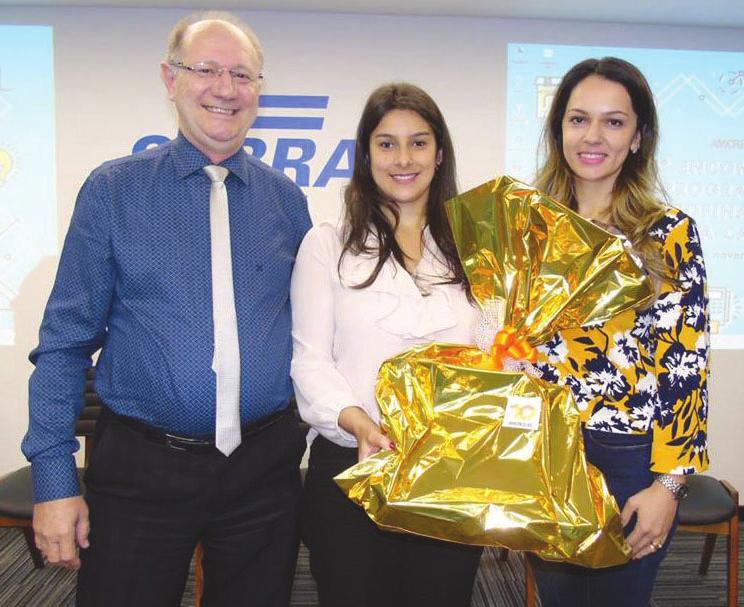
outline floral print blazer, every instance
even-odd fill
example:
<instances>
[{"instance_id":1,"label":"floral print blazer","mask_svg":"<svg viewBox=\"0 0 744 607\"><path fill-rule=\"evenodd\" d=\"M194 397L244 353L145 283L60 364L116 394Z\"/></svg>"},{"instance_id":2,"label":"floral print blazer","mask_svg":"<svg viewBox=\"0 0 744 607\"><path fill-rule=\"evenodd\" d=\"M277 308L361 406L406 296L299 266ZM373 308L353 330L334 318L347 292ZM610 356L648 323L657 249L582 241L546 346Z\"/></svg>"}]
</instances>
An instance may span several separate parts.
<instances>
[{"instance_id":1,"label":"floral print blazer","mask_svg":"<svg viewBox=\"0 0 744 607\"><path fill-rule=\"evenodd\" d=\"M664 217L655 224L651 233L677 284L663 284L654 303L647 309L628 311L600 325L564 330L539 347L538 367L544 379L569 386L581 411L582 419L589 429L628 434L653 433L651 471L658 473L686 474L703 471L708 467L707 440L709 325L705 267L698 232L693 220L680 210L669 207Z\"/></svg>"}]
</instances>

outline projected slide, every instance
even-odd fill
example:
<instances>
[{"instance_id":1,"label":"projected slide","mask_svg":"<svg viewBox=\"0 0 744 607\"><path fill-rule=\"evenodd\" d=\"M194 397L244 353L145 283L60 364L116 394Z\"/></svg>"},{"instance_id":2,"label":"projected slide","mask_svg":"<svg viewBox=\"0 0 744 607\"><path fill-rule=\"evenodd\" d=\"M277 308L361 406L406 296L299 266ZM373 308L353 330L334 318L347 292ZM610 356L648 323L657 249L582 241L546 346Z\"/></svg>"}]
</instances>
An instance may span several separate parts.
<instances>
[{"instance_id":1,"label":"projected slide","mask_svg":"<svg viewBox=\"0 0 744 607\"><path fill-rule=\"evenodd\" d=\"M744 53L522 44L510 44L508 50L506 173L530 182L538 162L537 153L539 137L554 92L563 74L573 65L586 58L613 55L627 60L638 66L648 78L655 96L660 118L661 138L659 157L662 180L673 204L689 213L698 223L708 270L712 325L712 344L719 348L744 348Z\"/></svg>"},{"instance_id":2,"label":"projected slide","mask_svg":"<svg viewBox=\"0 0 744 607\"><path fill-rule=\"evenodd\" d=\"M40 26L0 26L0 346L15 344L14 306L19 305L18 297L24 281L44 256L57 254L57 207L55 189L55 154L53 50L52 28Z\"/></svg>"}]
</instances>

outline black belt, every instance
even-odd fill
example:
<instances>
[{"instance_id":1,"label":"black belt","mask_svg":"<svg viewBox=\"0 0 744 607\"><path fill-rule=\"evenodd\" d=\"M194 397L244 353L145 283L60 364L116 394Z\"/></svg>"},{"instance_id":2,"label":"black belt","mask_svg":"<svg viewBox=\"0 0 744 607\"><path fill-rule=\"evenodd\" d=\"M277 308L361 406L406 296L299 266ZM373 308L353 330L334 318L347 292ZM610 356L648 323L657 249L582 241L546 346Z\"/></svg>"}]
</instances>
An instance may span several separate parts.
<instances>
[{"instance_id":1,"label":"black belt","mask_svg":"<svg viewBox=\"0 0 744 607\"><path fill-rule=\"evenodd\" d=\"M109 416L114 420L136 431L150 441L154 443L166 446L172 449L197 454L213 453L216 449L214 437L194 437L182 436L166 432L161 429L151 426L140 420L118 414L105 407L102 411L102 416ZM279 421L293 409L289 406L284 409L275 412L255 422L249 424L241 428L241 435L244 439L262 432Z\"/></svg>"}]
</instances>

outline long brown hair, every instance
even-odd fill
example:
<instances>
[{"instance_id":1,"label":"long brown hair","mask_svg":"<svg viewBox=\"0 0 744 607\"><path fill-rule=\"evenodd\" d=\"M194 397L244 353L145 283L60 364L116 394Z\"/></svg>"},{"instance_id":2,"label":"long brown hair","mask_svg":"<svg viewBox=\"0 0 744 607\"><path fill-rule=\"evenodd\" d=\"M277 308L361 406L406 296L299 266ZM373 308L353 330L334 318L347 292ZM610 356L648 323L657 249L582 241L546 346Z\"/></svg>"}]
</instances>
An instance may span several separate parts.
<instances>
[{"instance_id":1,"label":"long brown hair","mask_svg":"<svg viewBox=\"0 0 744 607\"><path fill-rule=\"evenodd\" d=\"M623 85L629 96L637 119L640 146L636 153L629 153L614 184L610 209L610 220L630 241L652 277L667 281L672 279L650 234L652 226L665 214L667 197L659 178L655 155L659 137L658 121L652 93L645 77L633 64L615 57L607 57L600 59L587 59L572 67L564 76L554 96L542 135L542 144L546 158L536 177L536 186L576 210L577 206L574 185L574 175L567 163L562 148L562 124L569 98L575 87L592 74Z\"/></svg>"},{"instance_id":2,"label":"long brown hair","mask_svg":"<svg viewBox=\"0 0 744 607\"><path fill-rule=\"evenodd\" d=\"M405 255L395 239L395 235L399 214L396 203L382 194L373 179L370 166L370 137L385 115L392 110L409 110L418 114L432 129L441 161L431 181L426 210L426 219L431 235L451 272L451 277L442 282L462 285L466 289L469 285L458 255L443 203L457 194L455 156L450 136L444 117L433 99L419 87L403 82L383 85L371 93L363 110L357 129L353 174L344 192L344 211L345 227L344 242L339 267L345 253L373 255L377 257L375 268L367 279L353 288L366 288L374 282L386 261L392 256L405 268ZM369 235L376 237L378 243L373 247L368 244ZM395 219L392 225L386 212Z\"/></svg>"}]
</instances>

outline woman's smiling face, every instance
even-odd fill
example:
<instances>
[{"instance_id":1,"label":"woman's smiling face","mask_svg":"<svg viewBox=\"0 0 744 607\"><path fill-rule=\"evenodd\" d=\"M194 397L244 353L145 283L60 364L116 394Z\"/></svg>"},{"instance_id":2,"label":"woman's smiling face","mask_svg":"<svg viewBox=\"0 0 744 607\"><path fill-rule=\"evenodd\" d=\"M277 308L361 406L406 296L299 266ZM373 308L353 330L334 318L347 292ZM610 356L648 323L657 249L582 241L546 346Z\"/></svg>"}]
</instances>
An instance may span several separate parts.
<instances>
[{"instance_id":1,"label":"woman's smiling face","mask_svg":"<svg viewBox=\"0 0 744 607\"><path fill-rule=\"evenodd\" d=\"M631 98L623 85L597 75L590 75L577 84L570 95L562 121L562 148L565 159L576 180L583 183L577 185L602 184L611 190L629 153L635 153L640 143L637 116L633 108Z\"/></svg>"},{"instance_id":2,"label":"woman's smiling face","mask_svg":"<svg viewBox=\"0 0 744 607\"><path fill-rule=\"evenodd\" d=\"M385 114L370 136L369 152L371 175L377 187L382 194L398 204L416 203L427 204L430 186L441 155L438 150L434 134L429 124L416 112L409 110L394 109Z\"/></svg>"}]
</instances>

